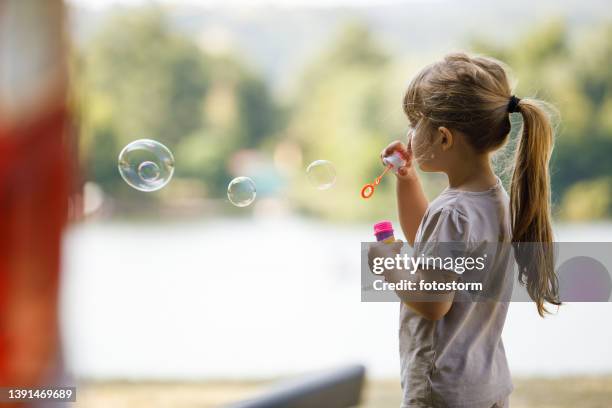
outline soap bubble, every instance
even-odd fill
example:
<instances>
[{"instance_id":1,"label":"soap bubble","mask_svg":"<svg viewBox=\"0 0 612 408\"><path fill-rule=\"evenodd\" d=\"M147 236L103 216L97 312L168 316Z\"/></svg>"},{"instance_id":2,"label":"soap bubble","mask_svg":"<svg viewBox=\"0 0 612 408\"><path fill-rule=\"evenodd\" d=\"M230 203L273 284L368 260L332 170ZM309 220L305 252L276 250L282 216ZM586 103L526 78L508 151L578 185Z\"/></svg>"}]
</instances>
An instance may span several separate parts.
<instances>
[{"instance_id":1,"label":"soap bubble","mask_svg":"<svg viewBox=\"0 0 612 408\"><path fill-rule=\"evenodd\" d=\"M251 204L256 199L256 186L252 179L248 177L236 177L229 183L227 193L228 198L232 204L238 207L245 207Z\"/></svg>"},{"instance_id":2,"label":"soap bubble","mask_svg":"<svg viewBox=\"0 0 612 408\"><path fill-rule=\"evenodd\" d=\"M162 144L153 140L145 139L141 139L132 142L125 146L119 155L118 162L118 169L123 179L132 187L141 191L150 192L158 190L162 188L171 180L174 170L174 158L169 149Z\"/></svg>"},{"instance_id":3,"label":"soap bubble","mask_svg":"<svg viewBox=\"0 0 612 408\"><path fill-rule=\"evenodd\" d=\"M325 190L331 188L335 184L336 178L336 172L334 167L332 163L326 160L316 160L309 165L306 170L310 183L316 188L320 190Z\"/></svg>"},{"instance_id":4,"label":"soap bubble","mask_svg":"<svg viewBox=\"0 0 612 408\"><path fill-rule=\"evenodd\" d=\"M154 162L146 161L141 163L138 167L138 173L141 178L147 182L152 182L158 179L160 174L159 168Z\"/></svg>"}]
</instances>

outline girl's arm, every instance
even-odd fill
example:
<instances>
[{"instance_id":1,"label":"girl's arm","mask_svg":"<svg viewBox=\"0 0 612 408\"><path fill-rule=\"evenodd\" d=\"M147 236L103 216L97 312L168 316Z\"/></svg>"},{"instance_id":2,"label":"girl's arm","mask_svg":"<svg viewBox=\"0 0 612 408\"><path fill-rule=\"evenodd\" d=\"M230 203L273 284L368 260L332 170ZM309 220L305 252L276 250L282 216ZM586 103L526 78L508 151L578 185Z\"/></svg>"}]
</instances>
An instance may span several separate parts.
<instances>
[{"instance_id":1,"label":"girl's arm","mask_svg":"<svg viewBox=\"0 0 612 408\"><path fill-rule=\"evenodd\" d=\"M411 246L414 244L416 233L426 211L428 206L428 202L417 174L413 167L406 171L407 175L402 175L402 168L398 176L397 187L397 197L398 215L401 227L408 242Z\"/></svg>"},{"instance_id":2,"label":"girl's arm","mask_svg":"<svg viewBox=\"0 0 612 408\"><path fill-rule=\"evenodd\" d=\"M406 164L397 171L397 194L398 216L405 237L410 245L414 244L416 233L428 206L428 201L425 195L416 170L413 165L413 157L409 138L408 146L399 141L393 142L386 147L381 154L381 159L396 152L400 153L406 161Z\"/></svg>"}]
</instances>

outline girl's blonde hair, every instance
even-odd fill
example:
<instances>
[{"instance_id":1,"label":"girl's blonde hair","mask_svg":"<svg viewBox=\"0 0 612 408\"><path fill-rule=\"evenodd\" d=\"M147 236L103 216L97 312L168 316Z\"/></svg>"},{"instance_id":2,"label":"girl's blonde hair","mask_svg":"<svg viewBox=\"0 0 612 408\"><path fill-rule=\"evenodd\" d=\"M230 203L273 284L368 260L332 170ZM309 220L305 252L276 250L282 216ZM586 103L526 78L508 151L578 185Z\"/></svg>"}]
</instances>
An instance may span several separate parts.
<instances>
[{"instance_id":1,"label":"girl's blonde hair","mask_svg":"<svg viewBox=\"0 0 612 408\"><path fill-rule=\"evenodd\" d=\"M523 123L515 156L510 195L510 208L512 224L512 240L519 269L519 282L526 284L529 295L537 304L538 313L542 316L547 312L544 302L559 305L558 282L555 272L552 245L553 236L551 227L549 162L553 145L553 131L550 118L543 102L533 99L514 99L503 63L492 58L479 56L471 57L462 53L454 53L420 71L411 82L404 97L404 111L413 125L422 120L433 130L441 126L462 132L477 152L486 153L498 149L507 142L511 127L509 111L521 113Z\"/></svg>"}]
</instances>

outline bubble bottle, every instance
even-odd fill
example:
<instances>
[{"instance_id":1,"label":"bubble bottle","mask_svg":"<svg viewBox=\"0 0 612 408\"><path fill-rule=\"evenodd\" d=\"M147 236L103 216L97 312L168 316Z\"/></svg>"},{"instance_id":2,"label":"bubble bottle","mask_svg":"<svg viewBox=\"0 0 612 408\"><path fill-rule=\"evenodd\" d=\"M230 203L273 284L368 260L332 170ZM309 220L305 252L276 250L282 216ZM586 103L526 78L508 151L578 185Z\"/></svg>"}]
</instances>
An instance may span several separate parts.
<instances>
[{"instance_id":1,"label":"bubble bottle","mask_svg":"<svg viewBox=\"0 0 612 408\"><path fill-rule=\"evenodd\" d=\"M406 162L406 161L400 152L396 151L394 153L390 155L383 158L383 162L386 166L390 166L397 173L401 167L405 166Z\"/></svg>"},{"instance_id":2,"label":"bubble bottle","mask_svg":"<svg viewBox=\"0 0 612 408\"><path fill-rule=\"evenodd\" d=\"M392 224L390 221L380 221L374 225L374 233L378 242L391 243L395 242L396 240L394 236L394 232Z\"/></svg>"}]
</instances>

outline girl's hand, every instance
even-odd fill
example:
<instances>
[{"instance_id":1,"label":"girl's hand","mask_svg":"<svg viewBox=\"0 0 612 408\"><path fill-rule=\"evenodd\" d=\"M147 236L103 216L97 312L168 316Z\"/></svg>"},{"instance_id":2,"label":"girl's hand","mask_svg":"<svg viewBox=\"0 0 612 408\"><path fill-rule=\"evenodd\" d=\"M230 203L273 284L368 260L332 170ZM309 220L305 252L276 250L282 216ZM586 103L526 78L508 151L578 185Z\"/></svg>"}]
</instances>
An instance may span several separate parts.
<instances>
[{"instance_id":1,"label":"girl's hand","mask_svg":"<svg viewBox=\"0 0 612 408\"><path fill-rule=\"evenodd\" d=\"M384 157L391 155L397 151L405 160L405 165L399 168L396 174L399 180L411 180L417 177L417 174L412 162L413 156L411 146L411 138L409 138L408 146L400 141L395 141L389 144L381 153L380 157L382 162Z\"/></svg>"},{"instance_id":2,"label":"girl's hand","mask_svg":"<svg viewBox=\"0 0 612 408\"><path fill-rule=\"evenodd\" d=\"M376 258L394 258L398 254L400 254L403 244L402 240L397 240L392 243L376 242L370 243L368 249L368 262L371 272L375 274L374 264ZM387 270L386 268L382 273L375 273L379 275L383 275L387 279L387 275L391 273L391 269Z\"/></svg>"}]
</instances>

